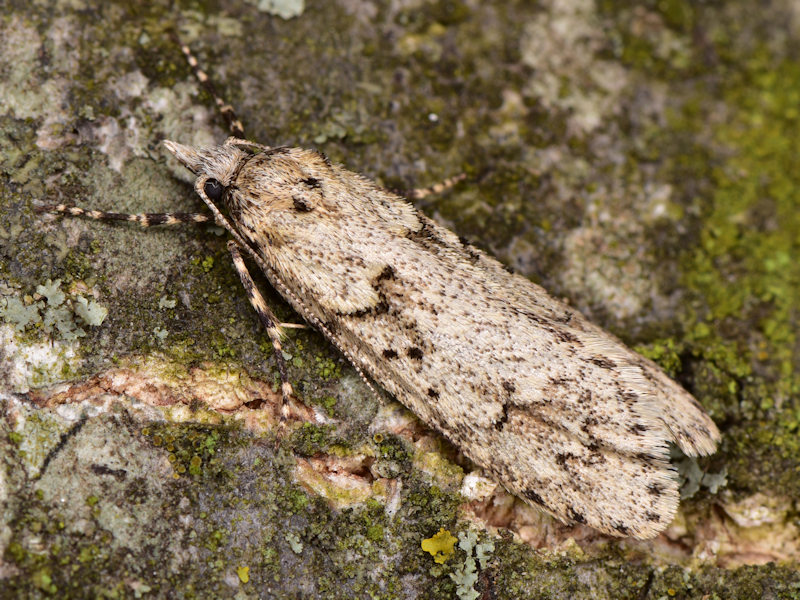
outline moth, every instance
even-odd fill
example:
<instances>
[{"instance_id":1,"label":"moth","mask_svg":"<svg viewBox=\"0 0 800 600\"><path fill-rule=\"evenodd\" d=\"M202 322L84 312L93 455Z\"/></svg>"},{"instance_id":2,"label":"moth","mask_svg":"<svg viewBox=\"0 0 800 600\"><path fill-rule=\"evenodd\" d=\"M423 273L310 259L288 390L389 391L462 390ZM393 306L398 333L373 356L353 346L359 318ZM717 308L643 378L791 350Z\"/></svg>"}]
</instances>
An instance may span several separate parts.
<instances>
[{"instance_id":1,"label":"moth","mask_svg":"<svg viewBox=\"0 0 800 600\"><path fill-rule=\"evenodd\" d=\"M422 214L408 201L333 162L316 150L261 145L235 136L216 147L199 148L165 140L164 145L196 178L195 191L211 211L213 220L230 233L229 249L250 299L278 349L281 328L253 283L241 254L249 256L296 312L334 344L362 375L366 374L515 495L564 521L585 524L611 535L653 538L671 522L679 503L678 481L667 452L673 443L689 456L712 454L720 438L718 428L696 400L655 365L526 278L509 272L497 261ZM97 218L137 221L146 225L210 221L201 214L127 215L60 206L48 210ZM216 97L235 134L243 131L231 108ZM275 353L287 397L291 392L280 351ZM208 82L186 46L183 50L201 82Z\"/></svg>"}]
</instances>

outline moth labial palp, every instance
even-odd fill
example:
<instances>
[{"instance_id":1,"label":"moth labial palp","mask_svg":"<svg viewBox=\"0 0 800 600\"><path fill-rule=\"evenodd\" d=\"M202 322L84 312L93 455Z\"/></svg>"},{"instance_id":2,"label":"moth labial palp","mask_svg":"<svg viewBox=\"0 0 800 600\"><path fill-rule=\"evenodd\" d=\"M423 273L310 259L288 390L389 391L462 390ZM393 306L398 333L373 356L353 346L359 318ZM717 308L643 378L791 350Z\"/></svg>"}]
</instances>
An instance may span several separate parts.
<instances>
[{"instance_id":1,"label":"moth labial palp","mask_svg":"<svg viewBox=\"0 0 800 600\"><path fill-rule=\"evenodd\" d=\"M215 96L234 136L218 146L200 148L165 140L165 147L196 176L195 190L211 212L214 221L231 235L229 249L243 284L280 357L280 327L252 281L241 255L248 254L273 286L309 324L320 330L364 376L370 377L517 496L564 521L585 524L614 536L653 537L666 528L678 508L678 483L668 458L668 444L674 443L690 456L713 453L721 434L693 397L652 363L526 278L508 272L500 263L422 214L411 203L335 163L316 150L265 146L243 139L242 127L229 105ZM181 48L203 84L209 80L185 46ZM278 361L285 403L291 394L285 366ZM147 224L167 224L165 219L128 219ZM81 209L66 208L59 212L93 217Z\"/></svg>"}]
</instances>

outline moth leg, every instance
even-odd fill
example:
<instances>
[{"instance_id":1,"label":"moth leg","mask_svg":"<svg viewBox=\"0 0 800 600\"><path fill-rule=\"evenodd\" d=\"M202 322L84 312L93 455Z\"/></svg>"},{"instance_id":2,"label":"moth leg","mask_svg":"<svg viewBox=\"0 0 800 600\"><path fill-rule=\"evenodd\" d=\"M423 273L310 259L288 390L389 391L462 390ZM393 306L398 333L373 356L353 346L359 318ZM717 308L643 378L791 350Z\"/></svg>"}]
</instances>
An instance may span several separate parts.
<instances>
[{"instance_id":1,"label":"moth leg","mask_svg":"<svg viewBox=\"0 0 800 600\"><path fill-rule=\"evenodd\" d=\"M37 207L35 211L43 213L63 214L84 217L104 221L116 221L135 222L144 227L159 225L194 224L208 223L214 221L210 216L200 213L186 213L182 212L170 213L146 213L134 214L109 212L97 210L87 210L79 207L62 204Z\"/></svg>"},{"instance_id":2,"label":"moth leg","mask_svg":"<svg viewBox=\"0 0 800 600\"><path fill-rule=\"evenodd\" d=\"M248 245L246 240L241 235L228 221L206 194L204 187L210 178L206 176L199 176L195 183L195 190L213 214L217 225L227 230L234 239L237 246L237 253L239 247L246 251L261 269L271 284L275 288L286 298L290 299L294 305L305 306L304 302L291 291L281 280L264 260ZM326 325L315 317L308 315L308 309L305 313L309 323L315 327L327 337L355 368L367 386L377 398L381 398L365 373L364 369L356 358L346 347L342 345L326 326Z\"/></svg>"},{"instance_id":3,"label":"moth leg","mask_svg":"<svg viewBox=\"0 0 800 600\"><path fill-rule=\"evenodd\" d=\"M269 308L260 292L256 287L239 251L236 241L230 240L226 245L232 257L235 267L252 306L258 315L271 340L277 365L281 380L282 403L280 409L281 427L289 415L289 403L293 393L293 389L289 380L286 365L282 354L281 337L281 329L275 316Z\"/></svg>"},{"instance_id":4,"label":"moth leg","mask_svg":"<svg viewBox=\"0 0 800 600\"><path fill-rule=\"evenodd\" d=\"M458 183L466 178L466 174L463 173L446 179L438 183L428 187L411 189L402 193L408 200L419 200L433 194L439 194L453 187Z\"/></svg>"}]
</instances>

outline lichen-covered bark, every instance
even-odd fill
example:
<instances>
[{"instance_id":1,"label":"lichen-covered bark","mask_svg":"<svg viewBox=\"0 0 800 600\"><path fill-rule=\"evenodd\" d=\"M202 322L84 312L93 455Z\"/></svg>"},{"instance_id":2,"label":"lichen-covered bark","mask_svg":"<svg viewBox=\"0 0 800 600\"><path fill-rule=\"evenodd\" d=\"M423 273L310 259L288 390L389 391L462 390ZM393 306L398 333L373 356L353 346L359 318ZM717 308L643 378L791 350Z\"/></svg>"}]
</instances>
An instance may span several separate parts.
<instances>
[{"instance_id":1,"label":"lichen-covered bark","mask_svg":"<svg viewBox=\"0 0 800 600\"><path fill-rule=\"evenodd\" d=\"M796 499L800 494L800 352L797 337L800 300L800 171L796 167L800 146L800 11L793 2L701 4L680 0L638 3L594 1L494 2L427 0L306 2L303 14L287 21L267 11L292 11L302 3L40 2L5 1L0 19L0 476L0 597L191 597L450 598L473 589L487 598L796 597L800 579L792 566L800 556ZM659 363L693 392L724 431L721 451L701 465L676 458L690 494L672 528L652 543L611 542L581 528L561 527L498 491L487 495L461 483L470 467L446 444L393 404L375 399L342 358L313 330L291 330L285 346L293 382L303 401L280 441L275 438L276 375L269 342L238 285L220 232L212 228L149 229L41 216L33 207L62 201L114 211L200 210L185 174L165 156L160 139L207 145L225 139L222 123L168 35L173 27L190 44L257 142L318 147L339 162L397 189L427 185L463 171L469 178L451 193L422 201L421 209L563 297ZM420 545L441 529L478 536L439 565ZM468 558L492 541L492 555L470 572ZM285 321L297 319L273 292L267 296Z\"/></svg>"}]
</instances>

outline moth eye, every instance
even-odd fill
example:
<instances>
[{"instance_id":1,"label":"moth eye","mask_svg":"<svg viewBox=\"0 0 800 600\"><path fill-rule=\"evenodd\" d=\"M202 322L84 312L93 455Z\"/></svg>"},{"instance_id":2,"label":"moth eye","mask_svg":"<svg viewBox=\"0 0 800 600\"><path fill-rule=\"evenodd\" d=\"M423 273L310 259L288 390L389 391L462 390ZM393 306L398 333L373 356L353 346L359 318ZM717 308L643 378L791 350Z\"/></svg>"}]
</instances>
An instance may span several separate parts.
<instances>
[{"instance_id":1,"label":"moth eye","mask_svg":"<svg viewBox=\"0 0 800 600\"><path fill-rule=\"evenodd\" d=\"M215 179L208 179L205 183L203 189L207 197L212 201L217 202L221 200L224 189L221 183Z\"/></svg>"}]
</instances>

